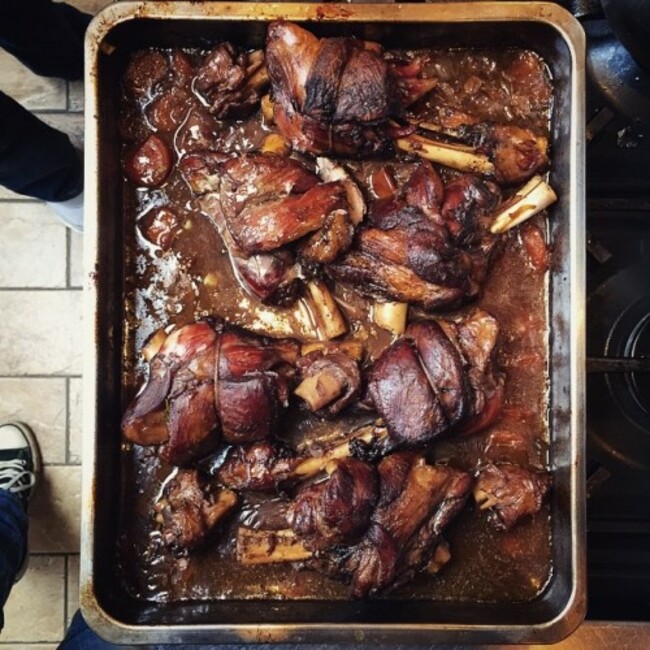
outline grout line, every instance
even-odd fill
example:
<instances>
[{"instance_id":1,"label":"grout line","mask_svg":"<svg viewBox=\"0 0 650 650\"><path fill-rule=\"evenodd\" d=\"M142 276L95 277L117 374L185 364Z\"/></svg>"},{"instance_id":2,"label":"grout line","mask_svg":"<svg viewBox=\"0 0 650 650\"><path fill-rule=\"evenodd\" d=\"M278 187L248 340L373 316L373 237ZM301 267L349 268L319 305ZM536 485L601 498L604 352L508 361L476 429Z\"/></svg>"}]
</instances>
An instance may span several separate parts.
<instances>
[{"instance_id":1,"label":"grout line","mask_svg":"<svg viewBox=\"0 0 650 650\"><path fill-rule=\"evenodd\" d=\"M0 287L0 293L3 292L59 292L80 291L82 288L76 288L64 286L62 287Z\"/></svg>"},{"instance_id":2,"label":"grout line","mask_svg":"<svg viewBox=\"0 0 650 650\"><path fill-rule=\"evenodd\" d=\"M71 232L69 228L66 228L66 281L65 283L67 288L71 288Z\"/></svg>"},{"instance_id":3,"label":"grout line","mask_svg":"<svg viewBox=\"0 0 650 650\"><path fill-rule=\"evenodd\" d=\"M0 379L54 379L77 378L82 378L82 374L5 374L0 374Z\"/></svg>"},{"instance_id":4,"label":"grout line","mask_svg":"<svg viewBox=\"0 0 650 650\"><path fill-rule=\"evenodd\" d=\"M63 633L65 637L67 631L68 611L69 574L69 556L70 555L66 554L64 564L64 582L63 605Z\"/></svg>"},{"instance_id":5,"label":"grout line","mask_svg":"<svg viewBox=\"0 0 650 650\"><path fill-rule=\"evenodd\" d=\"M44 462L43 464L45 467L52 468L78 467L81 467L81 463L63 462Z\"/></svg>"},{"instance_id":6,"label":"grout line","mask_svg":"<svg viewBox=\"0 0 650 650\"><path fill-rule=\"evenodd\" d=\"M70 555L80 556L80 550L52 551L39 551L35 552L30 550L30 556L47 557L53 556L57 557L72 556Z\"/></svg>"},{"instance_id":7,"label":"grout line","mask_svg":"<svg viewBox=\"0 0 650 650\"><path fill-rule=\"evenodd\" d=\"M66 106L61 108L37 109L27 109L31 112L38 116L41 115L49 116L54 115L65 115L69 114L74 115L77 113L70 113L67 108L67 95L66 97Z\"/></svg>"},{"instance_id":8,"label":"grout line","mask_svg":"<svg viewBox=\"0 0 650 650\"><path fill-rule=\"evenodd\" d=\"M70 464L70 378L65 378L65 394L66 412L65 435L65 465Z\"/></svg>"}]
</instances>

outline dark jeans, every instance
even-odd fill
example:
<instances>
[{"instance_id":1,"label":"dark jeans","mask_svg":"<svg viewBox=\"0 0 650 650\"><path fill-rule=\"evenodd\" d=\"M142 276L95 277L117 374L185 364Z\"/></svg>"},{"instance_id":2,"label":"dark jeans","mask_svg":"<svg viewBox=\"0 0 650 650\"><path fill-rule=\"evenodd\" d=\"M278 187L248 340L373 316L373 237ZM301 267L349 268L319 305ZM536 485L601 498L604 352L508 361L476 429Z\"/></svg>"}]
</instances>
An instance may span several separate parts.
<instances>
[{"instance_id":1,"label":"dark jeans","mask_svg":"<svg viewBox=\"0 0 650 650\"><path fill-rule=\"evenodd\" d=\"M48 201L64 201L78 195L83 189L82 164L67 136L44 123L0 91L0 184L18 193ZM38 75L62 77L69 80L80 79L83 74L83 42L85 30L92 17L70 6L45 0L1 0L3 10L0 22L0 45Z\"/></svg>"},{"instance_id":2,"label":"dark jeans","mask_svg":"<svg viewBox=\"0 0 650 650\"><path fill-rule=\"evenodd\" d=\"M4 625L4 618L2 610L14 583L15 579L27 552L27 516L18 497L5 490L0 490L0 631Z\"/></svg>"}]
</instances>

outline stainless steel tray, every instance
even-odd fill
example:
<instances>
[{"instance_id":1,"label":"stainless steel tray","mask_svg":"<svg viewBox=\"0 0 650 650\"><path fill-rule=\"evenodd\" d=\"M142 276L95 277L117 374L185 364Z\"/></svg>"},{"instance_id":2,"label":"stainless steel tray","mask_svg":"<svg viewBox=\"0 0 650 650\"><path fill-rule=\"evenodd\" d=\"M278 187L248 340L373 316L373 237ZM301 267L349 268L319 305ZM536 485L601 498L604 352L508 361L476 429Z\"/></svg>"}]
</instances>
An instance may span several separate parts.
<instances>
[{"instance_id":1,"label":"stainless steel tray","mask_svg":"<svg viewBox=\"0 0 650 650\"><path fill-rule=\"evenodd\" d=\"M584 503L584 248L584 35L578 23L557 5L542 3L375 4L351 5L154 2L124 2L109 6L92 21L86 41L86 170L83 507L81 553L81 609L88 623L103 637L116 643L213 643L254 642L549 643L567 636L582 620L585 610ZM553 245L549 292L550 344L550 411L551 461L555 478L551 502L554 572L547 589L532 602L499 604L417 601L214 601L163 603L137 601L122 590L113 575L119 516L122 321L124 298L124 256L118 126L119 78L127 52L150 45L169 46L225 39L261 46L268 22L281 17L334 33L350 32L404 47L441 46L514 46L532 48L545 58L555 80L555 100L551 134L552 160L551 182L560 197L550 220Z\"/></svg>"}]
</instances>

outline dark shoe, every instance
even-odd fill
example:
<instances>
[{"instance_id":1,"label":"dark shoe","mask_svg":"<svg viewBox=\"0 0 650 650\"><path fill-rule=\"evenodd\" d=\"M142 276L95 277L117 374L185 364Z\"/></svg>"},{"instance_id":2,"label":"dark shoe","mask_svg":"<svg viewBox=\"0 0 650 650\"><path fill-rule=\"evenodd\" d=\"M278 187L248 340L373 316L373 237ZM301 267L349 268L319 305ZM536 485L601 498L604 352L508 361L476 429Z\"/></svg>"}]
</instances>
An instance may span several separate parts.
<instances>
[{"instance_id":1,"label":"dark shoe","mask_svg":"<svg viewBox=\"0 0 650 650\"><path fill-rule=\"evenodd\" d=\"M26 510L41 472L41 460L39 448L33 433L30 428L23 424L14 422L0 424L0 488L15 494L20 498Z\"/></svg>"}]
</instances>

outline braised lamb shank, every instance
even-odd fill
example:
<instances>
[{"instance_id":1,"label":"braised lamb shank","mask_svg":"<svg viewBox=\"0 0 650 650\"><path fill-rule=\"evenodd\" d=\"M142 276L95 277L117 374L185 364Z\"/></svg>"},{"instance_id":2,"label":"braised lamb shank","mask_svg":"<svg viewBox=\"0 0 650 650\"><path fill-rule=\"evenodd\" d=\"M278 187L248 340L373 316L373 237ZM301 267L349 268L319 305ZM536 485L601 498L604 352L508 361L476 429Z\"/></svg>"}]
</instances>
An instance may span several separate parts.
<instances>
[{"instance_id":1,"label":"braised lamb shank","mask_svg":"<svg viewBox=\"0 0 650 650\"><path fill-rule=\"evenodd\" d=\"M310 566L351 583L351 594L356 597L363 597L385 591L409 580L414 574L432 561L437 548L443 541L441 534L464 505L469 495L472 483L469 475L446 467L427 464L423 457L411 452L401 452L385 457L377 467L352 459L338 461L332 468L329 477L323 481L299 490L289 507L287 520L291 529L283 531L239 529L237 544L238 560L245 564L257 564L299 560L307 560Z\"/></svg>"},{"instance_id":2,"label":"braised lamb shank","mask_svg":"<svg viewBox=\"0 0 650 650\"><path fill-rule=\"evenodd\" d=\"M164 444L163 455L171 464L184 465L205 455L214 449L222 438L231 443L253 442L267 438L274 432L280 411L287 405L293 365L298 356L297 345L291 341L271 341L240 330L219 327L215 330L208 322L198 322L173 330L151 360L148 381L126 410L122 420L122 430L125 437L141 445Z\"/></svg>"},{"instance_id":3,"label":"braised lamb shank","mask_svg":"<svg viewBox=\"0 0 650 650\"><path fill-rule=\"evenodd\" d=\"M458 323L451 321L421 321L409 326L404 336L387 348L378 359L370 371L368 382L368 393L375 407L385 422L392 441L398 445L415 446L429 443L441 434L451 430L473 431L488 426L499 413L502 391L503 377L497 370L494 359L499 329L495 318L478 309L468 318Z\"/></svg>"},{"instance_id":4,"label":"braised lamb shank","mask_svg":"<svg viewBox=\"0 0 650 650\"><path fill-rule=\"evenodd\" d=\"M270 25L267 34L266 59L273 92L275 120L280 130L297 150L319 155L331 153L351 157L386 156L393 152L392 128L388 119L401 115L404 108L433 87L435 81L417 78L417 66L403 66L387 61L380 45L351 38L319 38L294 24L277 20Z\"/></svg>"},{"instance_id":5,"label":"braised lamb shank","mask_svg":"<svg viewBox=\"0 0 650 650\"><path fill-rule=\"evenodd\" d=\"M236 273L253 294L263 301L282 305L291 303L301 291L297 261L324 264L331 262L349 247L352 239L352 219L357 208L349 200L349 185L344 181L322 182L318 175L296 160L271 154L246 154L232 157L207 151L185 156L180 163L183 176L194 193L199 196L198 202L201 209L216 225L228 250ZM286 246L297 242L298 246L293 251Z\"/></svg>"},{"instance_id":6,"label":"braised lamb shank","mask_svg":"<svg viewBox=\"0 0 650 650\"><path fill-rule=\"evenodd\" d=\"M334 279L354 287L364 294L420 306L427 310L453 308L476 297L484 280L497 243L496 237L489 232L490 215L501 196L496 186L473 175L462 175L445 186L430 162L422 161L416 165L409 179L395 195L377 200L370 205L366 226L358 231L353 249L340 260L328 266L327 272Z\"/></svg>"}]
</instances>

